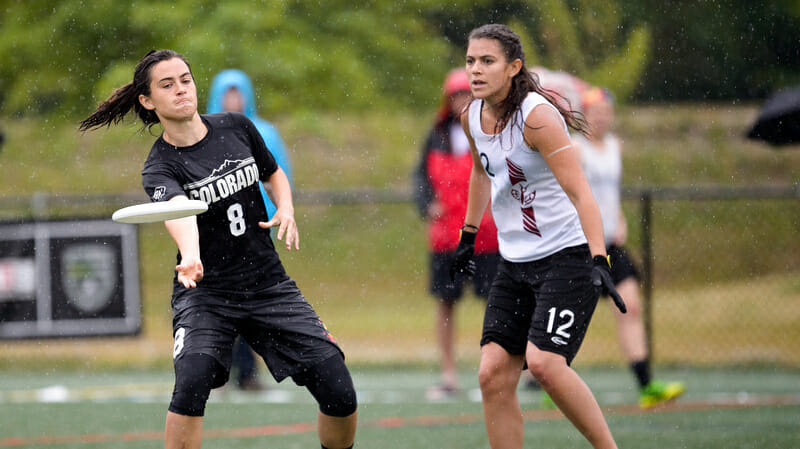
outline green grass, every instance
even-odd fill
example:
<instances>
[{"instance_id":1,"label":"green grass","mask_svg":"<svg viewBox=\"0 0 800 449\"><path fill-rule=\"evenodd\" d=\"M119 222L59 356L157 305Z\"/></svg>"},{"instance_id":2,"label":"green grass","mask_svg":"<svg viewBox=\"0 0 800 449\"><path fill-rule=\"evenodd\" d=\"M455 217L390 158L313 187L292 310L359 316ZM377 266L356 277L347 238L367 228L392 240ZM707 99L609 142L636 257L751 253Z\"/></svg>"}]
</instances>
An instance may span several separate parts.
<instances>
[{"instance_id":1,"label":"green grass","mask_svg":"<svg viewBox=\"0 0 800 449\"><path fill-rule=\"evenodd\" d=\"M595 392L620 447L657 448L671 447L780 448L797 446L800 441L796 418L800 410L796 390L800 372L777 369L657 369L662 378L684 380L690 388L674 407L645 413L628 406L637 400L630 373L612 369L581 369L577 370ZM118 449L161 447L161 435L172 375L169 371L131 371L89 372L57 371L19 373L6 376L0 388L0 447L9 447L10 436L22 439L27 449L100 447ZM423 400L424 388L437 380L431 369L395 368L354 369L354 379L360 398L357 447L394 449L428 447L455 448L484 448L487 444L480 403L468 393L477 387L474 368L460 372L466 392L447 402L433 403ZM227 390L213 392L204 421L205 447L238 449L262 447L300 448L318 445L313 429L315 407L309 395L289 381L279 384L270 383L270 390L263 395ZM520 388L519 395L526 418L525 447L590 447L575 429L557 414L539 410L539 393ZM113 392L100 399L46 404L20 398L21 394L56 385L75 392ZM765 399L779 394L786 405L769 405ZM155 396L137 397L137 391L156 391ZM280 393L288 395L289 402L274 402ZM80 441L94 438L95 444ZM296 424L290 428L277 426Z\"/></svg>"},{"instance_id":2,"label":"green grass","mask_svg":"<svg viewBox=\"0 0 800 449\"><path fill-rule=\"evenodd\" d=\"M798 286L800 209L795 200L655 201L653 214L655 358L666 363L800 365L796 350ZM347 205L296 204L302 249L298 252L279 251L288 271L342 344L350 359L360 364L435 364L436 357L433 328L435 304L427 293L428 273L425 226L410 203ZM800 153L796 147L777 150L741 137L758 111L753 105L680 104L620 108L617 127L624 144L625 185L740 185L800 182ZM431 117L398 110L356 114L292 116L276 120L294 161L296 190L309 191L366 188L408 191L411 173ZM135 124L79 135L73 119L56 122L30 118L5 120L6 143L0 155L1 199L43 192L85 195L141 192L140 168L154 137L138 132ZM132 338L16 341L0 344L0 369L48 368L54 364L76 368L169 367L171 320L169 302L175 247L161 224L139 226L141 284L144 319L142 336ZM601 305L576 364L605 365L622 363L610 311ZM482 316L482 303L471 296L457 308L459 357L467 363L475 362ZM629 250L640 261L641 230L638 204L630 200L624 204L629 226ZM103 204L95 210L74 210L62 205L57 213L108 216L119 204Z\"/></svg>"}]
</instances>

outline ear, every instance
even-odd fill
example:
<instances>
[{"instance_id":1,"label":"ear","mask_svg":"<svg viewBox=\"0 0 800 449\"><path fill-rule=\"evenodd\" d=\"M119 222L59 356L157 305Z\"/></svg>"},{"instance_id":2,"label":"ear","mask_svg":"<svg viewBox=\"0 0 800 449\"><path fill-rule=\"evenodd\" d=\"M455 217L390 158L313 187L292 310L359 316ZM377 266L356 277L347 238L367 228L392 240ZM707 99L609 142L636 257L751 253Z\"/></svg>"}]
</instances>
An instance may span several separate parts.
<instances>
[{"instance_id":1,"label":"ear","mask_svg":"<svg viewBox=\"0 0 800 449\"><path fill-rule=\"evenodd\" d=\"M510 76L512 78L517 75L520 71L522 67L522 61L518 58L517 58L509 64Z\"/></svg>"},{"instance_id":2,"label":"ear","mask_svg":"<svg viewBox=\"0 0 800 449\"><path fill-rule=\"evenodd\" d=\"M139 95L138 100L141 105L146 109L151 111L155 109L155 107L149 97L144 95Z\"/></svg>"}]
</instances>

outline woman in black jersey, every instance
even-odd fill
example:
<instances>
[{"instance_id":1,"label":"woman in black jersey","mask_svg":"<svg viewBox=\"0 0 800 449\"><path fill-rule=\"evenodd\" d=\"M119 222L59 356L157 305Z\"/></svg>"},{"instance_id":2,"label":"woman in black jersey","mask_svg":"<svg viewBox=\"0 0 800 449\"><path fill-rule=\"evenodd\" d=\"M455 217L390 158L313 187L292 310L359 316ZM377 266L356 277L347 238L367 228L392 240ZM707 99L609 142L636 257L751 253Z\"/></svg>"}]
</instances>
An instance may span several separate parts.
<instances>
[{"instance_id":1,"label":"woman in black jersey","mask_svg":"<svg viewBox=\"0 0 800 449\"><path fill-rule=\"evenodd\" d=\"M132 108L147 129L160 122L164 131L154 144L141 172L145 190L153 202L198 199L210 204L208 213L164 222L179 250L172 296L174 343L175 386L166 419L165 448L200 448L202 419L210 390L223 385L228 379L233 341L240 333L262 357L278 382L289 376L299 385L306 386L319 404L318 433L323 448L352 448L356 426L356 395L342 352L283 267L271 240L269 229L277 226L276 238L283 241L287 250L300 248L289 182L265 145L255 125L243 115L234 113L198 114L196 90L190 67L183 56L171 50L150 51L137 65L132 82L118 89L80 124L79 130L84 131L120 122ZM268 218L257 182L262 182L278 211Z\"/></svg>"}]
</instances>

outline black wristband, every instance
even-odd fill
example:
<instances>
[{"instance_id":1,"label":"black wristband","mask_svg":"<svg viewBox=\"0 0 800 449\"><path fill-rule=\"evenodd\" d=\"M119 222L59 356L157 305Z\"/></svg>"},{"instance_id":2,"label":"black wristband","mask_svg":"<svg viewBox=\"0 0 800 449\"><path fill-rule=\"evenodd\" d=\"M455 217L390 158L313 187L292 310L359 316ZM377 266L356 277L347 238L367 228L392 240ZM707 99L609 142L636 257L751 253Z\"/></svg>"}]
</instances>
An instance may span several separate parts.
<instances>
[{"instance_id":1,"label":"black wristband","mask_svg":"<svg viewBox=\"0 0 800 449\"><path fill-rule=\"evenodd\" d=\"M595 266L599 265L604 266L610 268L610 258L607 256L597 255L593 257L593 262Z\"/></svg>"},{"instance_id":2,"label":"black wristband","mask_svg":"<svg viewBox=\"0 0 800 449\"><path fill-rule=\"evenodd\" d=\"M470 232L466 232L462 231L461 234L460 238L460 242L471 245L474 245L476 238L477 233Z\"/></svg>"},{"instance_id":3,"label":"black wristband","mask_svg":"<svg viewBox=\"0 0 800 449\"><path fill-rule=\"evenodd\" d=\"M464 224L461 229L462 231L466 228L468 228L472 229L477 233L479 229L479 227L469 224Z\"/></svg>"}]
</instances>

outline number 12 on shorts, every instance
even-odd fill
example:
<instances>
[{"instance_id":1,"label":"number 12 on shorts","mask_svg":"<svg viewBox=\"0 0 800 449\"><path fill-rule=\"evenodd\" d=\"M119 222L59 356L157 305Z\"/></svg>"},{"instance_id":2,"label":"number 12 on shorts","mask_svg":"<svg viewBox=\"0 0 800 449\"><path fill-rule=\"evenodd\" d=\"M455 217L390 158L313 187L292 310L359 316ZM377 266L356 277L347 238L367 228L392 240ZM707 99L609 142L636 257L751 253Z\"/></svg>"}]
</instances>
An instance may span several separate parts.
<instances>
[{"instance_id":1,"label":"number 12 on shorts","mask_svg":"<svg viewBox=\"0 0 800 449\"><path fill-rule=\"evenodd\" d=\"M559 345L566 345L569 343L564 339L569 339L572 335L567 331L574 323L574 313L568 309L564 309L559 313L556 307L552 307L548 311L549 316L547 328L547 333L550 334L556 333L551 337L551 341Z\"/></svg>"}]
</instances>

